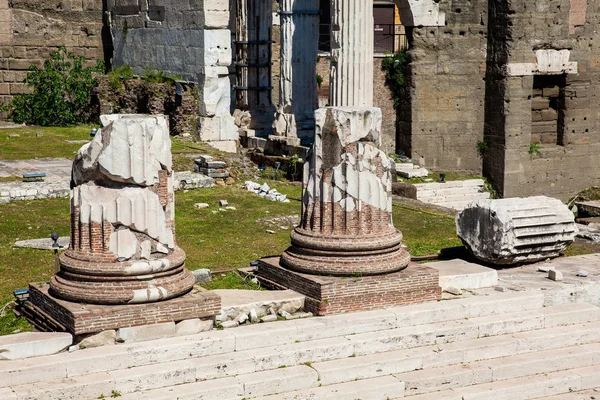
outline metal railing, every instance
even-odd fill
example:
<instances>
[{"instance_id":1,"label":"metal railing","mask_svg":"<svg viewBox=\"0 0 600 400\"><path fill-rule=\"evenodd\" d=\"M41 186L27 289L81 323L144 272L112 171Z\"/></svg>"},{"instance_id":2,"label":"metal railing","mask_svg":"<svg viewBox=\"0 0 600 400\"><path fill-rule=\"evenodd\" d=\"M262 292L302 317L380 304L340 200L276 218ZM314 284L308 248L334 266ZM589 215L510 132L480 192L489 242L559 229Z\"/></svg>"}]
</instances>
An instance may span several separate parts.
<instances>
[{"instance_id":1,"label":"metal railing","mask_svg":"<svg viewBox=\"0 0 600 400\"><path fill-rule=\"evenodd\" d=\"M395 53L401 50L408 49L408 40L403 26L392 24L379 24L375 26L375 32L374 50L376 54ZM319 24L319 52L330 52L331 48L331 39L330 24Z\"/></svg>"}]
</instances>

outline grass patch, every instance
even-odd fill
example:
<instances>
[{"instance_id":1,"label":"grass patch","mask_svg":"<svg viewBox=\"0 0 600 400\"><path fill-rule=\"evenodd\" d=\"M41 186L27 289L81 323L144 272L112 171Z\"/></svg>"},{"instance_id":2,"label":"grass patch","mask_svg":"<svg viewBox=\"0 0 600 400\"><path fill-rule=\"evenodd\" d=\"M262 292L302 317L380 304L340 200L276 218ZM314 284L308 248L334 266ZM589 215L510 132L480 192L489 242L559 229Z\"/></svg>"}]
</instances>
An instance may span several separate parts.
<instances>
[{"instance_id":1,"label":"grass patch","mask_svg":"<svg viewBox=\"0 0 600 400\"><path fill-rule=\"evenodd\" d=\"M393 203L393 223L404 235L403 243L410 249L411 256L421 256L433 254L437 254L443 248L458 246L462 245L462 243L456 234L455 224L453 215L435 212L405 205Z\"/></svg>"},{"instance_id":2,"label":"grass patch","mask_svg":"<svg viewBox=\"0 0 600 400\"><path fill-rule=\"evenodd\" d=\"M12 128L0 129L0 160L8 160L29 159L49 157L54 158L62 158L73 159L78 150L82 147L82 143L67 143L66 140L89 140L92 126L83 125L72 127L33 127L29 126L20 128ZM19 137L11 137L9 136L19 135Z\"/></svg>"},{"instance_id":3,"label":"grass patch","mask_svg":"<svg viewBox=\"0 0 600 400\"><path fill-rule=\"evenodd\" d=\"M245 279L236 272L229 272L224 274L218 274L214 275L210 283L201 285L205 288L210 290L219 289L235 289L258 290L263 290L258 284L256 284L249 279Z\"/></svg>"},{"instance_id":4,"label":"grass patch","mask_svg":"<svg viewBox=\"0 0 600 400\"><path fill-rule=\"evenodd\" d=\"M256 222L260 218L299 215L301 190L299 186L284 182L268 182L272 187L289 196L290 203L271 202L235 186L217 187L176 194L176 223L178 244L187 252L186 266L190 269L208 268L215 272L247 267L251 261L267 256L281 254L289 245L290 229L268 228ZM49 251L11 248L16 240L48 237L53 230L64 236L69 235L69 200L63 198L14 202L0 206L0 307L12 300L12 291L19 288L26 288L29 282L49 280L53 273L53 254ZM461 244L455 234L453 218L445 214L440 214L403 205L393 205L394 224L403 231L406 243L415 256L436 253L442 248ZM205 286L210 289L223 288L258 289L257 285L246 281L233 271L222 275L216 274L212 283ZM16 329L27 329L22 321L15 321L11 311L0 320L0 334L12 333ZM223 198L238 210L219 211L218 202ZM208 203L211 207L200 210L193 207L194 203ZM275 230L274 234L266 233L267 229Z\"/></svg>"},{"instance_id":5,"label":"grass patch","mask_svg":"<svg viewBox=\"0 0 600 400\"><path fill-rule=\"evenodd\" d=\"M429 183L424 179L433 179L434 182L441 182L440 175L441 173L446 174L445 181L458 181L476 179L483 179L482 177L477 175L465 173L455 172L430 172L427 177L412 178L408 179L403 178L399 178L400 181L402 181L413 184L420 183Z\"/></svg>"},{"instance_id":6,"label":"grass patch","mask_svg":"<svg viewBox=\"0 0 600 400\"><path fill-rule=\"evenodd\" d=\"M13 175L6 177L0 177L0 183L6 183L17 182L21 182L23 179L20 177Z\"/></svg>"}]
</instances>

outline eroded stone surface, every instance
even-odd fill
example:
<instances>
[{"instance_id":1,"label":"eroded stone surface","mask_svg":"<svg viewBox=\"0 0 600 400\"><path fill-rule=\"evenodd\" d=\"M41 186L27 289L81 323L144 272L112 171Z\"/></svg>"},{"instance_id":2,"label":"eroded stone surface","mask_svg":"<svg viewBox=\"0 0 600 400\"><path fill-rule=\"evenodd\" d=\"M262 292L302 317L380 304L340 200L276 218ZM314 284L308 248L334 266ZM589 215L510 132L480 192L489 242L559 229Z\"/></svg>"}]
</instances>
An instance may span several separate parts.
<instances>
[{"instance_id":1,"label":"eroded stone surface","mask_svg":"<svg viewBox=\"0 0 600 400\"><path fill-rule=\"evenodd\" d=\"M14 360L48 355L57 353L65 349L72 344L72 336L68 333L53 333L28 332L24 333L14 334L0 337L0 360Z\"/></svg>"},{"instance_id":2,"label":"eroded stone surface","mask_svg":"<svg viewBox=\"0 0 600 400\"><path fill-rule=\"evenodd\" d=\"M484 261L496 264L512 264L526 262L532 262L560 255L574 239L578 230L575 224L573 215L568 208L559 200L543 196L539 197L480 200L470 204L456 216L457 234L470 251L478 258Z\"/></svg>"},{"instance_id":3,"label":"eroded stone surface","mask_svg":"<svg viewBox=\"0 0 600 400\"><path fill-rule=\"evenodd\" d=\"M61 257L61 271L51 279L52 292L68 300L96 304L146 303L173 298L190 290L194 283L194 276L183 267L185 253L177 247L174 235L174 193L168 125L165 116L110 115L101 117L104 126L92 142L82 147L73 164L71 200L71 245Z\"/></svg>"},{"instance_id":4,"label":"eroded stone surface","mask_svg":"<svg viewBox=\"0 0 600 400\"><path fill-rule=\"evenodd\" d=\"M338 275L372 274L397 271L405 267L409 260L408 254L400 247L402 235L393 225L391 217L392 203L391 197L393 162L379 147L381 140L381 111L376 108L351 108L334 107L317 110L315 117L317 124L314 146L305 166L304 175L302 221L292 233L292 246L282 256L282 264L301 272Z\"/></svg>"}]
</instances>

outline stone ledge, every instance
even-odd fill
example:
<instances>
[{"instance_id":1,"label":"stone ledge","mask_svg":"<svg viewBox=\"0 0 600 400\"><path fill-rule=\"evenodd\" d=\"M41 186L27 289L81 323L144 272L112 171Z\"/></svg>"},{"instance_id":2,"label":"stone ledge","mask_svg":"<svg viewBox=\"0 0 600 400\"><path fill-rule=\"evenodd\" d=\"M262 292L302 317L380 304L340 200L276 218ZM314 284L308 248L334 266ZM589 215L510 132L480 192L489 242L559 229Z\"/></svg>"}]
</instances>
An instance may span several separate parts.
<instances>
[{"instance_id":1,"label":"stone ledge","mask_svg":"<svg viewBox=\"0 0 600 400\"><path fill-rule=\"evenodd\" d=\"M280 257L275 257L260 259L256 275L308 296L305 301L305 310L318 315L327 315L358 311L370 310L439 300L441 296L441 289L439 285L439 271L422 265L414 264L402 271L388 274L356 277L342 277L311 275L292 271L280 266Z\"/></svg>"},{"instance_id":2,"label":"stone ledge","mask_svg":"<svg viewBox=\"0 0 600 400\"><path fill-rule=\"evenodd\" d=\"M49 294L49 283L31 283L29 287L30 293L30 303L35 311L50 317L62 325L69 332L75 335L87 334L112 329L142 325L147 325L173 321L178 322L183 320L199 318L204 319L213 318L220 312L221 304L220 298L217 294L196 287L189 293L181 297L165 301L146 304L108 306L69 302L55 297Z\"/></svg>"}]
</instances>

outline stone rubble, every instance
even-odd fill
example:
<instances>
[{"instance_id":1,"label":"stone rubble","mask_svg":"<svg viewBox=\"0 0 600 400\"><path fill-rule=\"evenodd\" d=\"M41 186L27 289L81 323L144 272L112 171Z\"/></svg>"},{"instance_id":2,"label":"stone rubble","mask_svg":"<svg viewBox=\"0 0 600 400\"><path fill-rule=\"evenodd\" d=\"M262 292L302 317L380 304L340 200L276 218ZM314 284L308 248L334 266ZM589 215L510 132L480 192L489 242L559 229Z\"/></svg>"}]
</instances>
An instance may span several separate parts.
<instances>
[{"instance_id":1,"label":"stone rubble","mask_svg":"<svg viewBox=\"0 0 600 400\"><path fill-rule=\"evenodd\" d=\"M564 279L562 272L553 269L549 271L548 272L548 277L550 280L557 281L563 281Z\"/></svg>"},{"instance_id":2,"label":"stone rubble","mask_svg":"<svg viewBox=\"0 0 600 400\"><path fill-rule=\"evenodd\" d=\"M273 201L288 203L290 202L286 195L279 193L276 189L272 189L266 182L261 185L255 182L251 181L246 181L241 187L256 194L259 196L267 199Z\"/></svg>"},{"instance_id":3,"label":"stone rubble","mask_svg":"<svg viewBox=\"0 0 600 400\"><path fill-rule=\"evenodd\" d=\"M189 171L185 171L181 172L174 172L174 191L188 190L192 190L204 188L209 188L215 186L215 180L208 176L193 172Z\"/></svg>"},{"instance_id":4,"label":"stone rubble","mask_svg":"<svg viewBox=\"0 0 600 400\"><path fill-rule=\"evenodd\" d=\"M214 160L212 156L202 155L198 159L194 160L195 164L196 172L212 178L225 179L230 177L230 173L227 169L227 165L225 162L221 161Z\"/></svg>"},{"instance_id":5,"label":"stone rubble","mask_svg":"<svg viewBox=\"0 0 600 400\"><path fill-rule=\"evenodd\" d=\"M194 274L196 284L197 283L204 284L209 283L212 279L212 275L210 270L208 269L198 269L191 272Z\"/></svg>"}]
</instances>

